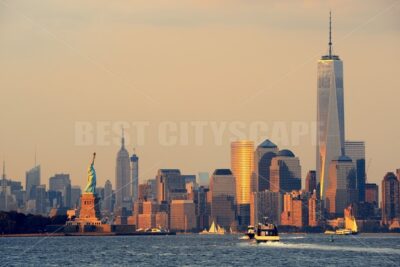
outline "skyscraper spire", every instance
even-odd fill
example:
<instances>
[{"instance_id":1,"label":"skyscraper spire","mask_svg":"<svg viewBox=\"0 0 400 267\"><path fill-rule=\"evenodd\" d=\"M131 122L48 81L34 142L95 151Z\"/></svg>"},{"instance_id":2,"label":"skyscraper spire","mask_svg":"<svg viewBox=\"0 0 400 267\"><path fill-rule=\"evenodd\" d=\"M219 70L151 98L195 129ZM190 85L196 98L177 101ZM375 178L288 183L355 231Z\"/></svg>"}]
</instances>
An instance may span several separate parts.
<instances>
[{"instance_id":1,"label":"skyscraper spire","mask_svg":"<svg viewBox=\"0 0 400 267\"><path fill-rule=\"evenodd\" d=\"M332 42L331 27L332 29L331 20L331 12L330 10L329 17L329 58L332 58Z\"/></svg>"},{"instance_id":2,"label":"skyscraper spire","mask_svg":"<svg viewBox=\"0 0 400 267\"><path fill-rule=\"evenodd\" d=\"M34 167L38 166L37 165L37 149L35 145L34 161Z\"/></svg>"},{"instance_id":3,"label":"skyscraper spire","mask_svg":"<svg viewBox=\"0 0 400 267\"><path fill-rule=\"evenodd\" d=\"M3 160L3 166L2 179L6 179L5 168L5 160Z\"/></svg>"},{"instance_id":4,"label":"skyscraper spire","mask_svg":"<svg viewBox=\"0 0 400 267\"><path fill-rule=\"evenodd\" d=\"M123 126L122 128L121 126L122 130L122 133L121 144L123 148L125 145L124 130Z\"/></svg>"}]
</instances>

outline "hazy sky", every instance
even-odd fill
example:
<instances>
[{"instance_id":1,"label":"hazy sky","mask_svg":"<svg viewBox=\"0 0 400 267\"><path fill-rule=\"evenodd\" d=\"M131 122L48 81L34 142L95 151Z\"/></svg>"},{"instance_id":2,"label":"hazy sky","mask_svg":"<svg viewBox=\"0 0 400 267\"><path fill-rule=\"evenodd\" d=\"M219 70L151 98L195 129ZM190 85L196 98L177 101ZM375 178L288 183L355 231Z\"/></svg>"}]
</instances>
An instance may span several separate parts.
<instances>
[{"instance_id":1,"label":"hazy sky","mask_svg":"<svg viewBox=\"0 0 400 267\"><path fill-rule=\"evenodd\" d=\"M400 1L235 1L58 1L54 0L30 1L0 1L0 157L6 159L8 177L25 182L25 171L33 167L35 146L38 152L38 161L42 167L42 183L47 183L50 176L59 172L71 173L72 183L83 186L86 182L86 167L94 150L98 153L96 167L100 186L109 178L114 185L115 159L119 146L117 138L121 121L132 125L126 129L128 148L131 152L134 145L140 160L140 180L153 178L158 168L180 168L184 173L211 172L216 168L230 167L230 139L235 137L235 130L225 131L222 144L218 142L212 132L211 124L219 127L237 125L245 132L258 123L269 127L265 136L270 138L282 148L289 148L300 157L304 176L308 169L315 169L315 147L312 142L316 117L316 68L319 57L327 52L328 20L329 9L333 11L333 33L334 51L344 62L345 113L346 139L365 141L367 147L368 181L380 182L386 172L400 168L400 125L399 120L400 78ZM195 143L193 131L185 137L179 136L177 145L167 145L162 130L165 125L169 129L167 139L174 136L172 125L176 125L180 131L193 122L204 122L204 139L199 146ZM86 146L77 140L76 124L81 122L114 127L111 133L95 131L97 135L106 137ZM133 122L146 122L145 143L138 145L133 140L137 140ZM299 139L293 138L293 123L305 126Z\"/></svg>"}]
</instances>

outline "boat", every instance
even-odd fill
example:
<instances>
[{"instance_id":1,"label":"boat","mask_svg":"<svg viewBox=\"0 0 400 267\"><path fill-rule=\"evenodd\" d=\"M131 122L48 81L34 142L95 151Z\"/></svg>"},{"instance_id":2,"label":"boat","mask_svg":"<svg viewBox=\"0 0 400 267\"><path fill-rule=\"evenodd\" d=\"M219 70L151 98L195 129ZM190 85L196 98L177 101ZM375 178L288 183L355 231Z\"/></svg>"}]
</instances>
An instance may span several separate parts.
<instances>
[{"instance_id":1,"label":"boat","mask_svg":"<svg viewBox=\"0 0 400 267\"><path fill-rule=\"evenodd\" d=\"M325 234L336 235L353 235L358 234L358 228L356 220L352 213L352 208L350 205L349 207L345 209L344 215L345 223L345 227L342 229L338 229L335 231L330 231L328 230L324 232Z\"/></svg>"},{"instance_id":2,"label":"boat","mask_svg":"<svg viewBox=\"0 0 400 267\"><path fill-rule=\"evenodd\" d=\"M255 229L253 225L249 225L247 229L247 233L246 231L245 236L247 236L246 240L247 239L254 239L255 233Z\"/></svg>"},{"instance_id":3,"label":"boat","mask_svg":"<svg viewBox=\"0 0 400 267\"><path fill-rule=\"evenodd\" d=\"M336 232L331 230L327 230L323 233L327 235L332 235L336 234Z\"/></svg>"},{"instance_id":4,"label":"boat","mask_svg":"<svg viewBox=\"0 0 400 267\"><path fill-rule=\"evenodd\" d=\"M259 223L255 231L254 239L255 239L257 243L266 242L278 242L281 240L280 239L277 228L273 223L269 223L265 222L264 224Z\"/></svg>"},{"instance_id":5,"label":"boat","mask_svg":"<svg viewBox=\"0 0 400 267\"><path fill-rule=\"evenodd\" d=\"M221 227L213 221L211 225L209 230L205 229L201 232L198 234L208 234L221 235L225 234L225 229L222 227Z\"/></svg>"}]
</instances>

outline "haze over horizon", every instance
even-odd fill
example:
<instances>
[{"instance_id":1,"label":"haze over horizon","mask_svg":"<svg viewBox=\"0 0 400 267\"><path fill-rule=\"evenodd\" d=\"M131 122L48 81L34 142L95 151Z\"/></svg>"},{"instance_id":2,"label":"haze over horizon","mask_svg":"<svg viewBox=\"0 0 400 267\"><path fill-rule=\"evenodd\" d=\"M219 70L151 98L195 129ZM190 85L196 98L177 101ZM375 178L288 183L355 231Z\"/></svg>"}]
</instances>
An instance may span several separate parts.
<instances>
[{"instance_id":1,"label":"haze over horizon","mask_svg":"<svg viewBox=\"0 0 400 267\"><path fill-rule=\"evenodd\" d=\"M316 119L317 61L328 49L328 22L329 10L333 11L333 50L344 61L345 127L347 140L361 140L366 142L368 182L380 183L385 173L399 168L400 132L398 102L400 95L400 69L396 63L400 61L400 1L333 1L321 2L241 1L157 1L152 4L146 1L70 1L66 2L45 0L39 3L32 1L5 1L1 2L0 51L0 82L1 94L0 117L0 157L5 159L7 177L25 182L25 171L33 167L36 146L38 153L38 162L42 167L42 183L48 184L48 178L56 173L71 173L72 184L83 186L86 182L86 169L93 151L97 152L96 167L99 187L108 179L115 183L115 160L118 149L119 128L111 133L108 145L77 145L75 133L76 122L108 122L115 126L117 122L146 122L150 124L145 144L140 146L129 141L128 147L130 154L134 145L140 159L139 176L141 181L154 177L158 168L178 168L188 175L230 166L229 136L220 144L215 144L208 127L204 145L195 145L191 134L188 145L160 146L157 130L161 122L241 122L247 126L255 122L264 122L273 127L282 122L289 127L294 121L310 125L309 132L300 138L299 144L277 140L267 136L281 148L291 149L301 160L303 179L308 170L315 169L315 147L312 143L313 134L311 127ZM127 139L133 138L133 128L126 128Z\"/></svg>"}]
</instances>

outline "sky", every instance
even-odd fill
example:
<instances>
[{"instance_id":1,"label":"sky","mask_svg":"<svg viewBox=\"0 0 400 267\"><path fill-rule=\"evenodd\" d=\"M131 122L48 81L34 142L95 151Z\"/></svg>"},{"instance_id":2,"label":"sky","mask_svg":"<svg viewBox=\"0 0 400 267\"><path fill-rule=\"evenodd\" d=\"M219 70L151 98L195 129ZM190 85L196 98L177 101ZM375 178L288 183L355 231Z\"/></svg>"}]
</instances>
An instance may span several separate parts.
<instances>
[{"instance_id":1,"label":"sky","mask_svg":"<svg viewBox=\"0 0 400 267\"><path fill-rule=\"evenodd\" d=\"M96 165L98 185L102 186L108 178L115 184L115 159L120 146L121 125L125 128L126 146L131 154L134 150L140 159L140 181L153 178L159 168L179 168L184 174L195 174L201 171L212 172L215 168L230 168L230 141L237 139L252 139L256 144L268 137L281 148L291 149L300 159L304 178L308 170L315 169L316 71L318 58L327 53L329 10L333 15L333 50L343 60L344 74L346 139L366 141L367 177L369 182L380 183L386 172L400 168L400 126L399 122L400 76L400 0L369 1L365 0L351 1L140 1L64 1L54 0L30 1L0 1L0 158L6 161L7 177L25 182L25 171L35 165L35 151L42 170L42 183L48 183L48 178L56 173L70 173L73 185L85 186L86 170L93 152L97 152Z\"/></svg>"}]
</instances>

